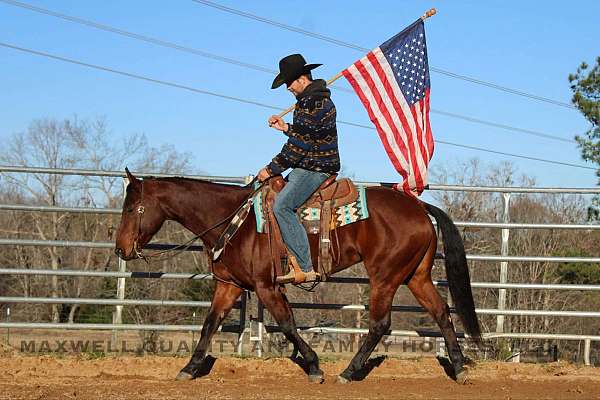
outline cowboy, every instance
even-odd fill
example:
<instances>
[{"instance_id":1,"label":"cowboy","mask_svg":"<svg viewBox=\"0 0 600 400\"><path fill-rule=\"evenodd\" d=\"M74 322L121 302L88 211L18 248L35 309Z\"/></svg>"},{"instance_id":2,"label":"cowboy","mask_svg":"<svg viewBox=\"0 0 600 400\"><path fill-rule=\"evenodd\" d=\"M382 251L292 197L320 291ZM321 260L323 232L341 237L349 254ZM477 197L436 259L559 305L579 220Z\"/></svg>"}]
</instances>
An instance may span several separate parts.
<instances>
[{"instance_id":1,"label":"cowboy","mask_svg":"<svg viewBox=\"0 0 600 400\"><path fill-rule=\"evenodd\" d=\"M268 119L269 126L284 133L289 138L280 153L276 155L268 165L260 170L257 175L258 180L262 181L279 174L289 168L293 168L287 177L288 182L276 198L273 209L284 241L289 251L288 263L292 266L289 273L276 279L278 283L298 283L318 281L321 277L313 268L307 234L295 212L319 187L331 174L337 173L340 169L336 123L336 108L330 97L330 91L322 79L313 79L310 71L323 64L307 64L302 55L293 53L279 61L279 74L275 77L271 88L275 89L285 83L288 90L297 98L292 124L286 123L281 117L274 115Z\"/></svg>"}]
</instances>

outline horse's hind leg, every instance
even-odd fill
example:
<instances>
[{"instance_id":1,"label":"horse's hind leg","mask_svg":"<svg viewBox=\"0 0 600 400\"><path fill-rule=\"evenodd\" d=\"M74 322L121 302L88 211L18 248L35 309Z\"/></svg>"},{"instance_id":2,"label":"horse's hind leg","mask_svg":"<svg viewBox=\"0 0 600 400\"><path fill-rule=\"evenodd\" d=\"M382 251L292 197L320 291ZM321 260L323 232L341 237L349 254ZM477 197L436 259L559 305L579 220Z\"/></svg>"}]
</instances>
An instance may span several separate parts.
<instances>
[{"instance_id":1,"label":"horse's hind leg","mask_svg":"<svg viewBox=\"0 0 600 400\"><path fill-rule=\"evenodd\" d=\"M217 281L210 309L202 328L200 339L189 362L180 372L177 376L176 380L187 380L192 379L207 373L202 371L203 363L205 362L208 348L213 335L217 330L223 320L231 310L236 300L242 292L242 289L231 284Z\"/></svg>"},{"instance_id":2,"label":"horse's hind leg","mask_svg":"<svg viewBox=\"0 0 600 400\"><path fill-rule=\"evenodd\" d=\"M408 284L409 288L420 304L425 308L438 324L445 341L449 356L453 366L457 383L463 383L466 381L467 373L463 366L465 359L458 343L456 333L452 321L448 305L442 298L434 286L431 277L431 270L433 263L433 256L429 256L429 251L428 254L418 267Z\"/></svg>"},{"instance_id":3,"label":"horse's hind leg","mask_svg":"<svg viewBox=\"0 0 600 400\"><path fill-rule=\"evenodd\" d=\"M389 283L383 286L372 284L369 305L370 314L369 325L369 331L366 338L346 369L338 376L338 382L345 383L352 380L355 373L362 369L368 359L380 340L389 330L391 323L391 309L393 298L398 286L392 283Z\"/></svg>"},{"instance_id":4,"label":"horse's hind leg","mask_svg":"<svg viewBox=\"0 0 600 400\"><path fill-rule=\"evenodd\" d=\"M313 350L302 338L297 331L292 311L286 298L280 291L272 287L266 287L268 288L256 289L256 294L277 322L286 338L299 350L308 367L308 375L310 381L319 383L323 382L323 372L319 367L319 360L317 355Z\"/></svg>"}]
</instances>

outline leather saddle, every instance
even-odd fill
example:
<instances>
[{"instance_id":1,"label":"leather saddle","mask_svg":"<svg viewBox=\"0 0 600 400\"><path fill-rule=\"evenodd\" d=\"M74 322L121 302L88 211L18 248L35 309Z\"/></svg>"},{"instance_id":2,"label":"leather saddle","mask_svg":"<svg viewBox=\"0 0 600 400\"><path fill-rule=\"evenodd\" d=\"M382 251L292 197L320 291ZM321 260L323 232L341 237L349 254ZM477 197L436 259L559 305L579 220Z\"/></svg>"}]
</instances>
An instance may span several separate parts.
<instances>
[{"instance_id":1,"label":"leather saddle","mask_svg":"<svg viewBox=\"0 0 600 400\"><path fill-rule=\"evenodd\" d=\"M337 179L338 174L333 174L323 182L320 186L300 208L317 208L321 210L319 223L319 240L318 269L321 275L321 280L326 280L331 273L333 264L330 235L330 230L335 229L335 225L332 221L332 213L334 209L357 201L359 196L357 188L351 180L347 178ZM273 203L277 194L285 187L286 183L282 176L278 175L268 180L268 188L263 189L264 209L268 227L267 232L270 238L271 253L276 265L275 275L283 275L282 264L279 260L287 257L287 249L283 242L279 228L273 212Z\"/></svg>"},{"instance_id":2,"label":"leather saddle","mask_svg":"<svg viewBox=\"0 0 600 400\"><path fill-rule=\"evenodd\" d=\"M304 203L302 207L315 208L320 208L323 203L327 201L333 202L334 207L340 207L355 202L358 198L358 190L352 181L348 178L344 178L337 180L338 174L333 174L324 181L308 200ZM281 175L277 175L269 180L269 186L274 192L279 193L285 187L286 182Z\"/></svg>"}]
</instances>

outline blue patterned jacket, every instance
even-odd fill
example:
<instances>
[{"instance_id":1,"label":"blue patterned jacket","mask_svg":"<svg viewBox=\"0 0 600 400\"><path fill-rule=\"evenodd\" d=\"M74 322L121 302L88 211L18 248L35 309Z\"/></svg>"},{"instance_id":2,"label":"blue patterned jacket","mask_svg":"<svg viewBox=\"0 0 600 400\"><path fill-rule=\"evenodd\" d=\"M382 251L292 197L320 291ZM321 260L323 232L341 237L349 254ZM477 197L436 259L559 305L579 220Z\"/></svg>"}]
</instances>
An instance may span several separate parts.
<instances>
[{"instance_id":1,"label":"blue patterned jacket","mask_svg":"<svg viewBox=\"0 0 600 400\"><path fill-rule=\"evenodd\" d=\"M340 163L338 147L338 139L336 125L336 108L330 97L330 91L326 86L326 82L321 79L313 81L297 98L293 118L293 123L288 125L288 129L285 133L288 137L288 141L267 167L271 175L280 174L288 168L298 168L329 173L337 173L340 169Z\"/></svg>"}]
</instances>

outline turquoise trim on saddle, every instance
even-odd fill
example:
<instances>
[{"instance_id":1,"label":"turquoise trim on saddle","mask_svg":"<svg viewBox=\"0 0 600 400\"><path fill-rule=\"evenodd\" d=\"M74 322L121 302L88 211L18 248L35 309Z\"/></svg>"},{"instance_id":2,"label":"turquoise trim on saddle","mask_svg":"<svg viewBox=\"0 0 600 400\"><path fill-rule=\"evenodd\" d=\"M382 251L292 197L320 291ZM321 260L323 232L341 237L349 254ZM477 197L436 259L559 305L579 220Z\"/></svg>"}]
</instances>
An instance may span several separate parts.
<instances>
[{"instance_id":1,"label":"turquoise trim on saddle","mask_svg":"<svg viewBox=\"0 0 600 400\"><path fill-rule=\"evenodd\" d=\"M257 232L264 233L265 231L264 224L265 226L265 219L263 213L263 202L262 193L260 190L253 198L253 204L256 221ZM254 188L255 190L261 185L257 180L254 184Z\"/></svg>"}]
</instances>

